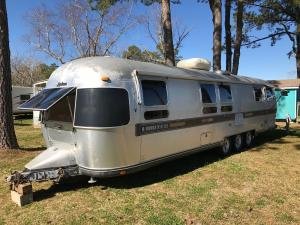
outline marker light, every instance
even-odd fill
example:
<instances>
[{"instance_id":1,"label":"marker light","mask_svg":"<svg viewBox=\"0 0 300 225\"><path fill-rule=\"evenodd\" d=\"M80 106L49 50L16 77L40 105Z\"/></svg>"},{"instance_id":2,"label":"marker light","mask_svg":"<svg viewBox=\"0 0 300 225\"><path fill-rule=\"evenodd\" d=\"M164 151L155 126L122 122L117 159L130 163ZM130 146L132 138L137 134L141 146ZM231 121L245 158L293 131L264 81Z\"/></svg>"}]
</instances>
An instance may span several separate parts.
<instances>
[{"instance_id":1,"label":"marker light","mask_svg":"<svg viewBox=\"0 0 300 225\"><path fill-rule=\"evenodd\" d=\"M107 76L101 76L101 80L105 82L110 82L111 81L109 77Z\"/></svg>"},{"instance_id":2,"label":"marker light","mask_svg":"<svg viewBox=\"0 0 300 225\"><path fill-rule=\"evenodd\" d=\"M122 170L121 172L120 170L120 175L126 175L126 170Z\"/></svg>"}]
</instances>

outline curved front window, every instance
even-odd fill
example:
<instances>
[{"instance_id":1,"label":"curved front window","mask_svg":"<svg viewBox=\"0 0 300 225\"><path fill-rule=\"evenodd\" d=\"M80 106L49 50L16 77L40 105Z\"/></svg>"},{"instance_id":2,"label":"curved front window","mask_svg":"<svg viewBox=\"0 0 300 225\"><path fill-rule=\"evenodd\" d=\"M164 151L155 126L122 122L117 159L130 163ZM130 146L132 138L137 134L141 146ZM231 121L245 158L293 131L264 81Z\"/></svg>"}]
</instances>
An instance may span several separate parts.
<instances>
[{"instance_id":1,"label":"curved front window","mask_svg":"<svg viewBox=\"0 0 300 225\"><path fill-rule=\"evenodd\" d=\"M75 98L75 89L52 106L45 112L44 117L44 121L54 121L67 122L72 123L73 121L74 112Z\"/></svg>"},{"instance_id":2,"label":"curved front window","mask_svg":"<svg viewBox=\"0 0 300 225\"><path fill-rule=\"evenodd\" d=\"M109 127L120 126L128 124L130 119L129 106L129 102L128 93L125 89L117 88L88 88L84 89L77 89L77 93L74 125L82 127Z\"/></svg>"}]
</instances>

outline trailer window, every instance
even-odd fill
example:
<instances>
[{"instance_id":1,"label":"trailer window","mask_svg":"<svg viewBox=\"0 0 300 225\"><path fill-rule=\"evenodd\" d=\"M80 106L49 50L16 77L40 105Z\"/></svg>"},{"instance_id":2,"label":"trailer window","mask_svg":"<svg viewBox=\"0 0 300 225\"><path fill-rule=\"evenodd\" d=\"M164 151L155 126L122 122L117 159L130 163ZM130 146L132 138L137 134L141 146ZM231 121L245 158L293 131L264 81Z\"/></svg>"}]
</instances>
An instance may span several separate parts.
<instances>
[{"instance_id":1,"label":"trailer window","mask_svg":"<svg viewBox=\"0 0 300 225\"><path fill-rule=\"evenodd\" d=\"M125 125L129 123L130 116L129 109L129 100L127 91L125 89L117 88L87 88L83 89L77 89L77 97L75 115L75 126L92 127L111 127Z\"/></svg>"},{"instance_id":2,"label":"trailer window","mask_svg":"<svg viewBox=\"0 0 300 225\"><path fill-rule=\"evenodd\" d=\"M223 102L231 102L232 100L231 90L229 85L219 85L220 97L220 101Z\"/></svg>"},{"instance_id":3,"label":"trailer window","mask_svg":"<svg viewBox=\"0 0 300 225\"><path fill-rule=\"evenodd\" d=\"M45 116L45 120L50 121L70 122L73 122L74 111L75 99L75 91L73 91L66 96L56 103L46 111Z\"/></svg>"},{"instance_id":4,"label":"trailer window","mask_svg":"<svg viewBox=\"0 0 300 225\"><path fill-rule=\"evenodd\" d=\"M263 100L263 96L262 89L260 88L254 88L255 100L256 101L262 101Z\"/></svg>"},{"instance_id":5,"label":"trailer window","mask_svg":"<svg viewBox=\"0 0 300 225\"><path fill-rule=\"evenodd\" d=\"M231 112L232 110L232 98L231 89L229 85L218 85L219 89L220 96L221 112Z\"/></svg>"},{"instance_id":6,"label":"trailer window","mask_svg":"<svg viewBox=\"0 0 300 225\"><path fill-rule=\"evenodd\" d=\"M270 87L266 87L265 90L265 95L266 99L269 99L274 98L275 95L273 89Z\"/></svg>"},{"instance_id":7,"label":"trailer window","mask_svg":"<svg viewBox=\"0 0 300 225\"><path fill-rule=\"evenodd\" d=\"M202 110L202 111L204 114L217 113L216 95L216 91L215 86L214 84L200 84L201 93L202 99L202 103L203 101L204 106Z\"/></svg>"},{"instance_id":8,"label":"trailer window","mask_svg":"<svg viewBox=\"0 0 300 225\"><path fill-rule=\"evenodd\" d=\"M203 103L216 103L216 98L215 85L213 84L201 84L201 88L202 100Z\"/></svg>"},{"instance_id":9,"label":"trailer window","mask_svg":"<svg viewBox=\"0 0 300 225\"><path fill-rule=\"evenodd\" d=\"M28 94L24 95L20 95L20 101L24 102L25 101L29 100L30 99L30 95Z\"/></svg>"},{"instance_id":10,"label":"trailer window","mask_svg":"<svg viewBox=\"0 0 300 225\"><path fill-rule=\"evenodd\" d=\"M143 80L142 80L141 84L142 84L143 95L144 103L145 106L166 105L167 103L167 96L166 85L164 81Z\"/></svg>"}]
</instances>

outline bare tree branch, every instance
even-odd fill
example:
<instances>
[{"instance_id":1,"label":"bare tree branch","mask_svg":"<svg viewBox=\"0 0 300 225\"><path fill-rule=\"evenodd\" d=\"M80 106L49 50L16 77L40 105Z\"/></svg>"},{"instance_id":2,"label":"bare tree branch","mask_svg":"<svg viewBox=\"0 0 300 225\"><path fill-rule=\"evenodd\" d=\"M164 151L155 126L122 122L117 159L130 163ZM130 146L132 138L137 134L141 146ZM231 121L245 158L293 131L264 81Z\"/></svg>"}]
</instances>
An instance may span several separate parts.
<instances>
[{"instance_id":1,"label":"bare tree branch","mask_svg":"<svg viewBox=\"0 0 300 225\"><path fill-rule=\"evenodd\" d=\"M147 17L144 18L144 22L148 35L152 41L155 45L160 54L163 56L165 55L163 45L163 26L161 18L160 8L158 8L154 6L150 10ZM175 17L173 20L173 33L174 51L176 60L180 59L179 58L179 51L183 44L183 41L187 38L190 33L190 29L182 24L182 23L177 22L179 21Z\"/></svg>"},{"instance_id":2,"label":"bare tree branch","mask_svg":"<svg viewBox=\"0 0 300 225\"><path fill-rule=\"evenodd\" d=\"M59 62L63 63L73 58L83 57L88 56L105 55L112 52L112 48L116 46L121 36L125 34L129 29L136 24L135 18L131 14L132 4L129 8L127 3L117 4L114 5L104 12L93 10L86 0L67 0L58 3L57 9L50 8L43 5L32 10L27 16L28 23L31 29L27 39L30 44L34 46L36 50L44 53Z\"/></svg>"},{"instance_id":3,"label":"bare tree branch","mask_svg":"<svg viewBox=\"0 0 300 225\"><path fill-rule=\"evenodd\" d=\"M287 24L281 23L279 24L282 25L291 42L292 42L292 50L295 55L296 53L296 44L297 46L296 42L295 38L296 37L292 36L297 34L290 32L287 26L285 25Z\"/></svg>"}]
</instances>

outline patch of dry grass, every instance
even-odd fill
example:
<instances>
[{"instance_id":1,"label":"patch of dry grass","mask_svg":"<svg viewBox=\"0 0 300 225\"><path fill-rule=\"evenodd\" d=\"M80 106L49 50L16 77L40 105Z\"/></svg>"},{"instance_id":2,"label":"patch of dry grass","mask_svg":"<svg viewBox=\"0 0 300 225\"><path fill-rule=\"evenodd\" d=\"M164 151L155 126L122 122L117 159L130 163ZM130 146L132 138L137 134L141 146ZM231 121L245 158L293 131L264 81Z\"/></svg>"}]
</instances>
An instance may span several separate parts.
<instances>
[{"instance_id":1,"label":"patch of dry grass","mask_svg":"<svg viewBox=\"0 0 300 225\"><path fill-rule=\"evenodd\" d=\"M169 162L139 173L117 178L103 179L95 185L89 185L86 178L79 178L55 185L50 182L34 184L34 202L30 205L20 208L11 202L9 192L4 182L0 182L0 224L193 224L197 223L202 224L300 224L300 129L296 128L287 135L285 131L278 129L258 137L256 146L244 152L223 159L213 150L196 154L191 156ZM34 130L29 126L16 125L16 129L20 145L27 151L0 153L0 170L3 178L10 170L21 169L23 165L36 155L39 151L30 151L29 148L38 149L44 147L39 130Z\"/></svg>"},{"instance_id":2,"label":"patch of dry grass","mask_svg":"<svg viewBox=\"0 0 300 225\"><path fill-rule=\"evenodd\" d=\"M15 121L15 128L16 134L18 138L19 145L22 150L26 150L30 151L37 150L43 150L45 147L41 132L41 131L42 130L33 128L32 124L32 120L19 120Z\"/></svg>"}]
</instances>

